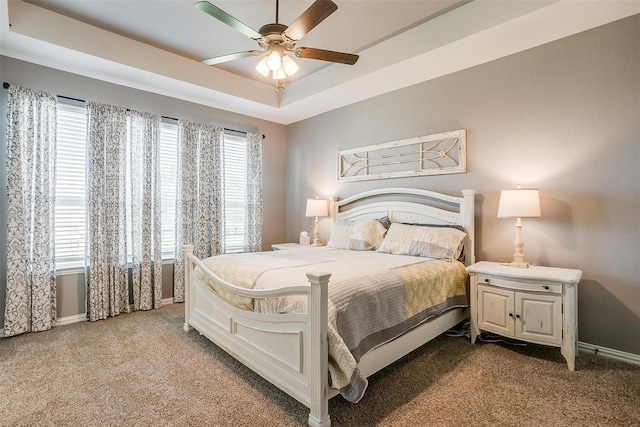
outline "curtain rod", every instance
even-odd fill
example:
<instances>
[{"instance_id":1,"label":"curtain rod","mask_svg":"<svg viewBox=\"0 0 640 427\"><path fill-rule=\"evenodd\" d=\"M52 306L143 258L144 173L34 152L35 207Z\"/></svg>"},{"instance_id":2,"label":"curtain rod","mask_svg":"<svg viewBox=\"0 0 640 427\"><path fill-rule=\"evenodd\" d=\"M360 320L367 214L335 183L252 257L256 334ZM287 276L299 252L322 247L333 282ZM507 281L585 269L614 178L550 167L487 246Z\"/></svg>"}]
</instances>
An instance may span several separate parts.
<instances>
[{"instance_id":1,"label":"curtain rod","mask_svg":"<svg viewBox=\"0 0 640 427\"><path fill-rule=\"evenodd\" d=\"M225 126L224 131L233 132L242 134L247 135L249 132L227 128ZM86 102L85 100L69 97L60 95L56 95L62 98L82 102ZM8 82L3 82L3 88L5 89L9 89L10 85ZM161 116L162 118L174 120L178 121L179 119L174 118L165 116ZM262 139L265 139L266 137L263 133L262 135Z\"/></svg>"}]
</instances>

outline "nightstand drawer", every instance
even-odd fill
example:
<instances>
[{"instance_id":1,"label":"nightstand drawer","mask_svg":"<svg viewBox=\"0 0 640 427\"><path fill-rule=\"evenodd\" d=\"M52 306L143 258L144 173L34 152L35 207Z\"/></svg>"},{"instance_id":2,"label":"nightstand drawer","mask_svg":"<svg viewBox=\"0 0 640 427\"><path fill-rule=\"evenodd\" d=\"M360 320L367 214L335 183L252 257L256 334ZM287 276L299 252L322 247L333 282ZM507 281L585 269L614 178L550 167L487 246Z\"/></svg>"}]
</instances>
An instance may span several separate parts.
<instances>
[{"instance_id":1,"label":"nightstand drawer","mask_svg":"<svg viewBox=\"0 0 640 427\"><path fill-rule=\"evenodd\" d=\"M533 283L520 281L516 281L483 275L478 275L478 283L482 283L503 288L510 289L537 292L558 294L562 294L562 284L538 283Z\"/></svg>"}]
</instances>

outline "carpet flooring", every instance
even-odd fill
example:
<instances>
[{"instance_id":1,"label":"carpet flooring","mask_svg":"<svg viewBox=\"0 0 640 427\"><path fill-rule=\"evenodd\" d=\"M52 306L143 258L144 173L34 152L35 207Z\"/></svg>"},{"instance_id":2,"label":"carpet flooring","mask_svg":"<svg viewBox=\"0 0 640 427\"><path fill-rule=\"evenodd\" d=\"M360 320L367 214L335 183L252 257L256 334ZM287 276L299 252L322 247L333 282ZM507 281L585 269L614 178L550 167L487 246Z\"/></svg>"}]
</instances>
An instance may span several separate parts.
<instances>
[{"instance_id":1,"label":"carpet flooring","mask_svg":"<svg viewBox=\"0 0 640 427\"><path fill-rule=\"evenodd\" d=\"M186 333L182 330L183 304L174 304L152 311L127 314L97 322L84 322L0 340L0 426L305 426L308 418L308 409L259 377L196 332ZM558 348L533 345L522 347L482 342L472 346L465 337L440 336L372 377L365 397L357 404L348 403L340 397L330 400L329 411L335 426L640 426L640 367L584 353L578 353L575 372L569 372Z\"/></svg>"}]
</instances>

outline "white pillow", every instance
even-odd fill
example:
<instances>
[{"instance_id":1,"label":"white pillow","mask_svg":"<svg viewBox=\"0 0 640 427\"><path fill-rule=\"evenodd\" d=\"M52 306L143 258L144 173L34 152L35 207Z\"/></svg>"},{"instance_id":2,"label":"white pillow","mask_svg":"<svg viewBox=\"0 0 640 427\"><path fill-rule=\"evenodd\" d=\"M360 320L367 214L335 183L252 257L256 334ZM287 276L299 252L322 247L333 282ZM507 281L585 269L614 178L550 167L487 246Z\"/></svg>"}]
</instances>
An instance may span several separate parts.
<instances>
[{"instance_id":1,"label":"white pillow","mask_svg":"<svg viewBox=\"0 0 640 427\"><path fill-rule=\"evenodd\" d=\"M382 224L376 220L345 220L336 222L333 226L330 239L327 246L339 249L362 250L374 250L378 248L384 239L384 235L386 230Z\"/></svg>"},{"instance_id":2,"label":"white pillow","mask_svg":"<svg viewBox=\"0 0 640 427\"><path fill-rule=\"evenodd\" d=\"M392 223L382 244L378 250L379 252L402 255L418 256L450 261L458 258L463 248L466 233L455 228L445 227L438 227L420 226L397 223Z\"/></svg>"}]
</instances>

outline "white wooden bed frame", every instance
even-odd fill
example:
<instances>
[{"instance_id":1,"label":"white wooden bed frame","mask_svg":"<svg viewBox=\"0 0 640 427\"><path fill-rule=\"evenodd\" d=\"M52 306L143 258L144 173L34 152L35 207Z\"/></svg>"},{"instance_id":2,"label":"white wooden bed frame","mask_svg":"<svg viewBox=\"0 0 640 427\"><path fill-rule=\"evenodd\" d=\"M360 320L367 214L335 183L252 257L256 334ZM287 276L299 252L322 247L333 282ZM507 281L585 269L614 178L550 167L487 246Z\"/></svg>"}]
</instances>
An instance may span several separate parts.
<instances>
[{"instance_id":1,"label":"white wooden bed frame","mask_svg":"<svg viewBox=\"0 0 640 427\"><path fill-rule=\"evenodd\" d=\"M271 290L256 290L237 287L215 276L193 253L193 246L187 244L184 248L185 256L185 317L184 330L188 332L194 328L245 365L279 388L310 408L309 425L326 427L331 425L327 400L339 393L328 386L327 315L329 273L311 272L307 274L310 284ZM372 219L387 216L394 222L400 222L462 225L469 235L465 244L465 265L474 263L474 190L462 190L462 198L419 189L394 188L368 191L339 201L331 201L333 220L350 219ZM359 368L368 377L469 317L467 309L453 309L438 317L415 328L398 338L369 352L360 359ZM218 285L240 295L252 298L278 297L295 294L308 296L308 314L262 314L239 309L227 303L212 292L193 272L195 266L200 267L207 277Z\"/></svg>"}]
</instances>

